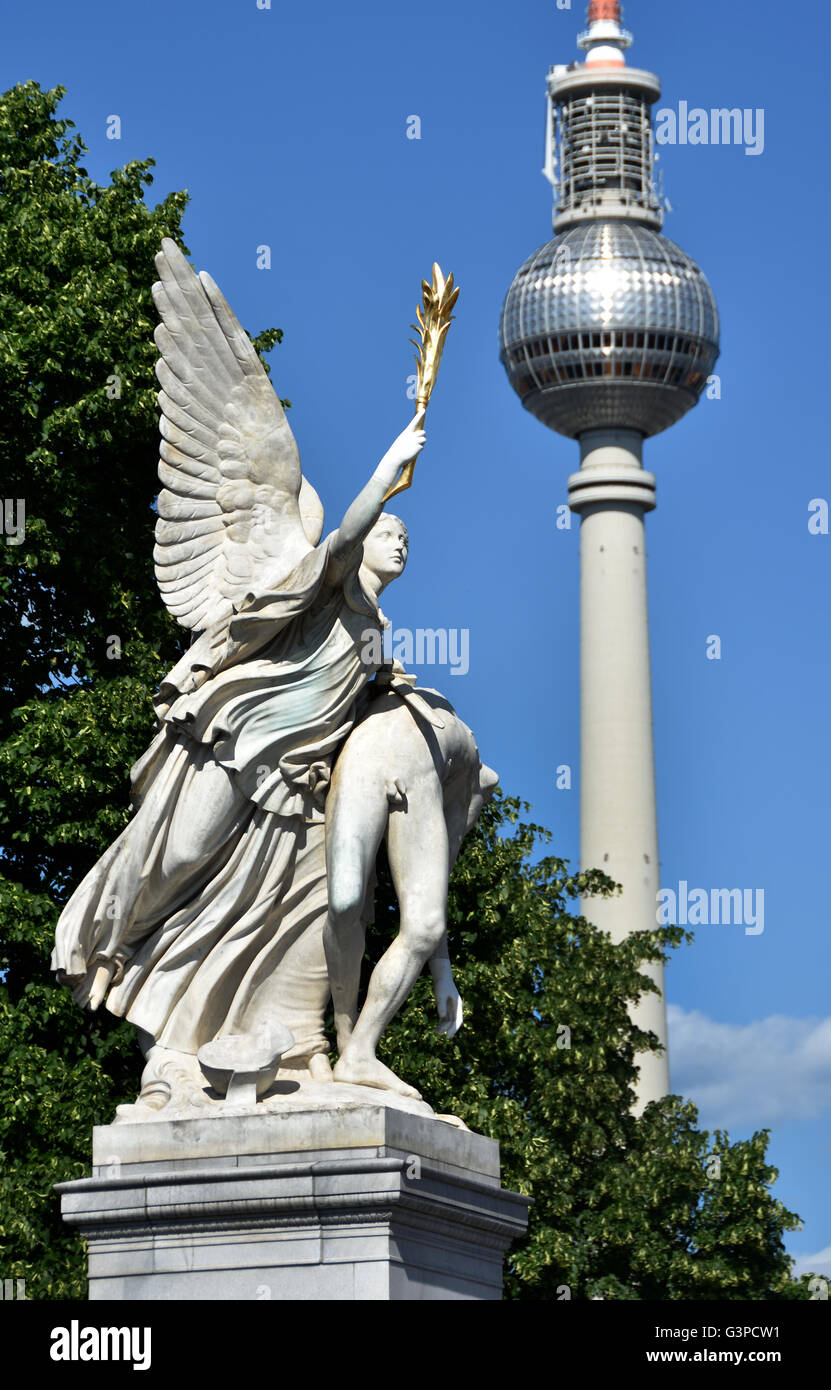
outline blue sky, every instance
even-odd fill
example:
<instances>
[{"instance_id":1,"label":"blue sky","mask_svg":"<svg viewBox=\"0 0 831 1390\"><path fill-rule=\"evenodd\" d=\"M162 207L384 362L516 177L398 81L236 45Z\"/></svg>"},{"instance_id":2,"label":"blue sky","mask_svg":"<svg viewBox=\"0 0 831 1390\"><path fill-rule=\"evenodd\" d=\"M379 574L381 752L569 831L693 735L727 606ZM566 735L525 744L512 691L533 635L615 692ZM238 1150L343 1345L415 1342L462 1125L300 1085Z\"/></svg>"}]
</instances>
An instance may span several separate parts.
<instances>
[{"instance_id":1,"label":"blue sky","mask_svg":"<svg viewBox=\"0 0 831 1390\"><path fill-rule=\"evenodd\" d=\"M440 686L475 730L484 758L554 833L557 853L579 860L578 528L555 529L578 446L547 431L520 408L498 363L497 332L502 299L519 264L551 235L551 189L542 177L545 70L574 59L585 6L534 0L503 6L484 0L299 5L251 0L145 0L141 6L43 1L6 12L0 87L30 78L69 88L62 112L76 122L89 148L88 171L101 181L130 158L156 158L154 202L173 188L190 190L184 233L197 268L209 268L249 331L279 325L286 336L271 358L276 389L294 402L290 415L306 472L323 497L330 529L411 414L409 323L434 258L463 289L427 422L428 442L400 510L411 531L411 562L383 605L395 626L468 630L470 671L417 667L421 683ZM673 1087L699 1102L703 1125L727 1127L734 1139L769 1125L780 1198L806 1221L788 1248L831 1274L831 1027L828 868L829 535L809 533L809 502L831 496L826 436L828 284L817 268L828 237L826 7L814 0L795 8L762 0L749 8L703 0L694 7L630 0L625 17L637 40L629 61L661 75L661 107L733 107L764 112L764 151L752 157L739 145L666 145L660 149L665 191L674 207L663 229L701 264L715 291L722 316L721 394L645 446L644 465L657 474L659 507L648 519L650 606L662 885L765 889L765 932L751 937L739 926L702 926L668 971ZM566 762L575 770L571 791L557 791L554 770ZM721 661L706 659L709 635L721 636ZM106 139L109 116L121 117L121 139ZM271 269L256 268L260 245L270 246ZM406 138L410 116L420 117L421 139Z\"/></svg>"}]
</instances>

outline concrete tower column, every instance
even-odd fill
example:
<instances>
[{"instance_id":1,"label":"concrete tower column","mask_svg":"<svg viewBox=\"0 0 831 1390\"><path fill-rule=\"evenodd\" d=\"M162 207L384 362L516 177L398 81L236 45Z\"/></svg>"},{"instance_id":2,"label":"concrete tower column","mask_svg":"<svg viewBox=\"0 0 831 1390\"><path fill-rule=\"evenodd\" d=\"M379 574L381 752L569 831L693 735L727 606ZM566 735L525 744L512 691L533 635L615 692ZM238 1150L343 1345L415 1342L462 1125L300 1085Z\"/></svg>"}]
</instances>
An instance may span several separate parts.
<instances>
[{"instance_id":1,"label":"concrete tower column","mask_svg":"<svg viewBox=\"0 0 831 1390\"><path fill-rule=\"evenodd\" d=\"M585 914L620 942L633 931L655 929L659 883L645 558L644 515L655 506L655 479L641 467L642 442L673 426L698 402L719 355L719 320L715 296L701 269L678 245L662 236L664 201L656 185L652 108L662 92L657 75L625 63L633 35L622 27L621 0L590 0L587 29L577 37L586 62L554 65L548 72L545 175L555 188L554 239L536 250L518 269L503 302L500 357L523 407L548 428L581 443L582 467L569 479L569 502L581 519L581 606L582 730L581 857L584 867L598 867L623 887L619 899L588 902ZM669 1092L669 1057L640 1054L638 1107ZM637 1024L667 1043L662 967L651 972L662 993L645 998L633 1012Z\"/></svg>"},{"instance_id":2,"label":"concrete tower column","mask_svg":"<svg viewBox=\"0 0 831 1390\"><path fill-rule=\"evenodd\" d=\"M581 866L601 869L623 887L621 895L610 899L590 899L583 914L619 942L634 931L655 928L659 872L653 740L644 515L655 506L655 477L642 468L642 435L628 429L596 429L581 434L581 470L569 478L569 503L581 519ZM652 965L648 970L662 994L643 996L631 1015L638 1026L656 1034L667 1049L667 1028L663 965ZM661 1055L639 1053L638 1110L669 1092L668 1052Z\"/></svg>"}]
</instances>

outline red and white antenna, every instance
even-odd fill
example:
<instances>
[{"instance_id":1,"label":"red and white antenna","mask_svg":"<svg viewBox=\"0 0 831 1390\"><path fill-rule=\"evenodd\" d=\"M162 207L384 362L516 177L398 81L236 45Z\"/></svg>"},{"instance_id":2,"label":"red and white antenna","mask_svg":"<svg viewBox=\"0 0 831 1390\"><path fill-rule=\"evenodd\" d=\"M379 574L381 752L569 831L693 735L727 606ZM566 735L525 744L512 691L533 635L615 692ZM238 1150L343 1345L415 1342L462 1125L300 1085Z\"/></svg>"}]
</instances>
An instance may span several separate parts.
<instances>
[{"instance_id":1,"label":"red and white antenna","mask_svg":"<svg viewBox=\"0 0 831 1390\"><path fill-rule=\"evenodd\" d=\"M578 45L586 51L585 67L589 68L625 66L624 50L632 45L632 35L622 27L622 8L619 0L591 0L588 12L588 29L578 36Z\"/></svg>"}]
</instances>

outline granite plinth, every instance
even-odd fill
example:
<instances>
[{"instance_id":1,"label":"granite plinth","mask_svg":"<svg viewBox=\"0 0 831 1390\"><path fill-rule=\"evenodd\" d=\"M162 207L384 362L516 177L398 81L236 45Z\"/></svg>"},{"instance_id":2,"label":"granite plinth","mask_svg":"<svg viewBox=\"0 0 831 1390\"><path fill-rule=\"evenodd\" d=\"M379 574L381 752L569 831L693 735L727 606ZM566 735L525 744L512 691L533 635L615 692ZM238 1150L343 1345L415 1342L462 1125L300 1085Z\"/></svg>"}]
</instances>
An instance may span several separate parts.
<instances>
[{"instance_id":1,"label":"granite plinth","mask_svg":"<svg viewBox=\"0 0 831 1390\"><path fill-rule=\"evenodd\" d=\"M348 1087L358 1094L327 1110L288 1097L283 1107L114 1124L94 1129L92 1177L60 1185L63 1218L89 1242L89 1299L160 1300L298 1300L501 1299L503 1253L525 1230L530 1200L500 1186L498 1143L445 1120L374 1100L377 1091Z\"/></svg>"}]
</instances>

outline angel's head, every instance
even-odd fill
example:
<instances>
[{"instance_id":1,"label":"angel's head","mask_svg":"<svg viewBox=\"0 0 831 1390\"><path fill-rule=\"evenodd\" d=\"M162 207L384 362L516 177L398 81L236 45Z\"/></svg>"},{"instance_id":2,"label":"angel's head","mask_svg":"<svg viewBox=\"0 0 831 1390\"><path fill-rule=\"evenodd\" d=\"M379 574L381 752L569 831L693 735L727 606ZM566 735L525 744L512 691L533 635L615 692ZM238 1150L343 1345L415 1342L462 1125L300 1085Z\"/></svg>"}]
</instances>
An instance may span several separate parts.
<instances>
[{"instance_id":1,"label":"angel's head","mask_svg":"<svg viewBox=\"0 0 831 1390\"><path fill-rule=\"evenodd\" d=\"M379 591L402 573L406 564L408 552L408 531L399 517L383 512L363 542L363 565L375 578L379 585Z\"/></svg>"}]
</instances>

